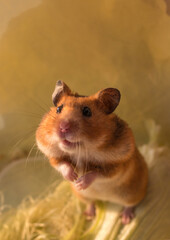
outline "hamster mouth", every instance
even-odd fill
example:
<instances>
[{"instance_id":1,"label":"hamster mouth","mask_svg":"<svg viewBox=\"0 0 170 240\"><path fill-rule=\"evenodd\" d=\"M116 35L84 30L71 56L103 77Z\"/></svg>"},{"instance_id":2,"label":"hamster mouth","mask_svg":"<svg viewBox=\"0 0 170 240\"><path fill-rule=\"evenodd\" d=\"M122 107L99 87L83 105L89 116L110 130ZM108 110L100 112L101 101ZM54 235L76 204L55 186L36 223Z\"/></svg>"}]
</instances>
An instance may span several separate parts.
<instances>
[{"instance_id":1,"label":"hamster mouth","mask_svg":"<svg viewBox=\"0 0 170 240\"><path fill-rule=\"evenodd\" d=\"M71 142L66 139L62 140L61 142L65 147L74 148L75 148L75 147L80 145L80 142Z\"/></svg>"},{"instance_id":2,"label":"hamster mouth","mask_svg":"<svg viewBox=\"0 0 170 240\"><path fill-rule=\"evenodd\" d=\"M59 141L62 146L63 147L69 149L73 149L80 146L81 142L80 144L80 141L76 141L75 138L75 136L73 134L69 133L65 133L59 132L59 139L60 139Z\"/></svg>"}]
</instances>

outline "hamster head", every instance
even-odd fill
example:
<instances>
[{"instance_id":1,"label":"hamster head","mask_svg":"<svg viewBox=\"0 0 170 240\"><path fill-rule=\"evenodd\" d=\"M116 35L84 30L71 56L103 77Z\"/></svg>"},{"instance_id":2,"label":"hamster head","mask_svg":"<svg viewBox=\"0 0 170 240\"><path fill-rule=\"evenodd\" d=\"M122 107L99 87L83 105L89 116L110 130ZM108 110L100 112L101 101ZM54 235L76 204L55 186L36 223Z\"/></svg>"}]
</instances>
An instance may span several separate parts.
<instances>
[{"instance_id":1,"label":"hamster head","mask_svg":"<svg viewBox=\"0 0 170 240\"><path fill-rule=\"evenodd\" d=\"M75 153L81 150L80 148L88 151L99 147L107 141L108 141L113 131L113 112L116 108L119 103L120 99L120 91L114 88L109 88L102 90L91 96L82 96L76 93L74 94L66 84L62 81L58 81L56 85L55 89L52 95L52 99L55 107L52 107L50 111L48 116L51 120L51 124L49 125L52 129L53 140L53 146L55 140L61 151L69 153Z\"/></svg>"}]
</instances>

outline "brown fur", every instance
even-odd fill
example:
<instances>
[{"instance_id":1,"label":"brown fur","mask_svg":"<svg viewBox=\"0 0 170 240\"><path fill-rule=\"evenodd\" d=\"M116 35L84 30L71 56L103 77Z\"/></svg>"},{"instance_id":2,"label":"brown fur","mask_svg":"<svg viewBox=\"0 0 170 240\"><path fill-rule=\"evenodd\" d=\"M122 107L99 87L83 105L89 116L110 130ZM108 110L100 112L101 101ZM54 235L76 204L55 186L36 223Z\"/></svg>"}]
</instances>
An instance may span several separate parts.
<instances>
[{"instance_id":1,"label":"brown fur","mask_svg":"<svg viewBox=\"0 0 170 240\"><path fill-rule=\"evenodd\" d=\"M148 178L148 174L147 167L143 158L136 147L132 131L131 130L125 121L121 120L116 114L112 113L118 104L120 99L118 92L113 89L103 90L92 96L86 97L74 94L66 87L63 89L67 89L67 93L62 92L62 94L55 89L55 95L53 97L56 107L52 107L42 120L36 132L36 137L38 145L41 150L50 160L51 165L55 167L63 161L69 162L75 168L78 173L94 171L100 173L99 181L106 179L110 180L109 184L113 183L114 186L113 201L114 202L115 193L118 200L115 200L126 206L132 206L138 204L144 197L146 193ZM81 148L88 152L87 156L77 152L76 154L63 151L58 144L60 140L57 140L58 136L58 130L60 123L63 119L67 119L70 123L75 133L75 139L81 140L86 148ZM82 108L87 106L91 109L92 115L91 117L86 117L82 116ZM82 198L88 199L88 191L86 196L79 192L73 187L75 192ZM63 104L62 112L58 115L56 112L57 107ZM105 189L101 189L101 199L99 195L97 198L102 200L102 195ZM80 161L76 160L76 156L80 156ZM91 201L95 200L91 195ZM109 96L113 91L113 96ZM92 187L90 191L94 191Z\"/></svg>"}]
</instances>

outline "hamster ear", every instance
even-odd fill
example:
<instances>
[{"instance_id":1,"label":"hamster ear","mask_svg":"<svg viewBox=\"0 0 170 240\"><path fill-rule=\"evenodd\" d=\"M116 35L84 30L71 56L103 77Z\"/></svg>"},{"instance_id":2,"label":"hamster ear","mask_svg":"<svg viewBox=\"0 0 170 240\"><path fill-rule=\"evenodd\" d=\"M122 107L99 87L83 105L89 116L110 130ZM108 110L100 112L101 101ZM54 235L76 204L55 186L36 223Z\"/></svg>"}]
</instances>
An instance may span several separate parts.
<instances>
[{"instance_id":1,"label":"hamster ear","mask_svg":"<svg viewBox=\"0 0 170 240\"><path fill-rule=\"evenodd\" d=\"M98 99L100 103L100 105L106 114L110 114L111 113L115 110L119 103L121 96L120 91L118 89L114 88L106 88L108 89L101 90L98 94Z\"/></svg>"},{"instance_id":2,"label":"hamster ear","mask_svg":"<svg viewBox=\"0 0 170 240\"><path fill-rule=\"evenodd\" d=\"M71 90L70 89L63 81L59 80L58 80L56 84L55 89L52 95L52 100L54 105L56 106L58 101L59 101L60 98L64 95L69 95L71 94Z\"/></svg>"}]
</instances>

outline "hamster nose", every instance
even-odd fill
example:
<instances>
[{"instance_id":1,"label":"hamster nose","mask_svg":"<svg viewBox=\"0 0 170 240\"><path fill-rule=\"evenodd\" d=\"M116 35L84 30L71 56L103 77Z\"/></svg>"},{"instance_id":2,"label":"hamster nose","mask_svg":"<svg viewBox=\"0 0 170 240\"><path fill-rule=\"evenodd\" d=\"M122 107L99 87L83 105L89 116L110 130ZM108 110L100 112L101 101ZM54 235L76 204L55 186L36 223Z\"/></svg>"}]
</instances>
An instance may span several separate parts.
<instances>
[{"instance_id":1,"label":"hamster nose","mask_svg":"<svg viewBox=\"0 0 170 240\"><path fill-rule=\"evenodd\" d=\"M62 121L60 124L60 131L63 133L65 133L69 131L71 126L70 127L70 123L65 121Z\"/></svg>"}]
</instances>

